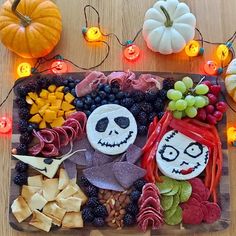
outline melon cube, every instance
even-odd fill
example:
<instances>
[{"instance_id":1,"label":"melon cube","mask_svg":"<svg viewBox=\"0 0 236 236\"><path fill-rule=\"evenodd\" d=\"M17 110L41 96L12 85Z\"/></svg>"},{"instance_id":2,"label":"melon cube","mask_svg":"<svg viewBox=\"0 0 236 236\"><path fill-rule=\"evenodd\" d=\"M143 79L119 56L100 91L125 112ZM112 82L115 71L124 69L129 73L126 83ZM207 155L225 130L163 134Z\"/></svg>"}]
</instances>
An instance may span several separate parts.
<instances>
[{"instance_id":1,"label":"melon cube","mask_svg":"<svg viewBox=\"0 0 236 236\"><path fill-rule=\"evenodd\" d=\"M48 108L51 110L57 112L59 109L59 107L55 106L54 107L53 105Z\"/></svg>"},{"instance_id":2,"label":"melon cube","mask_svg":"<svg viewBox=\"0 0 236 236\"><path fill-rule=\"evenodd\" d=\"M67 93L64 98L68 103L71 103L75 98L72 94L68 93Z\"/></svg>"},{"instance_id":3,"label":"melon cube","mask_svg":"<svg viewBox=\"0 0 236 236\"><path fill-rule=\"evenodd\" d=\"M60 110L61 106L62 100L58 99L53 102L52 103L53 106L57 106Z\"/></svg>"},{"instance_id":4,"label":"melon cube","mask_svg":"<svg viewBox=\"0 0 236 236\"><path fill-rule=\"evenodd\" d=\"M33 92L29 92L28 95L28 96L34 100L36 100L38 97L37 93Z\"/></svg>"},{"instance_id":5,"label":"melon cube","mask_svg":"<svg viewBox=\"0 0 236 236\"><path fill-rule=\"evenodd\" d=\"M42 129L46 128L47 126L46 127L46 122L43 120L42 120L39 125L39 128Z\"/></svg>"},{"instance_id":6,"label":"melon cube","mask_svg":"<svg viewBox=\"0 0 236 236\"><path fill-rule=\"evenodd\" d=\"M26 102L29 104L33 104L34 102L31 97L27 96L26 97Z\"/></svg>"},{"instance_id":7,"label":"melon cube","mask_svg":"<svg viewBox=\"0 0 236 236\"><path fill-rule=\"evenodd\" d=\"M76 112L75 108L74 110L67 111L66 110L65 115L67 119L71 114Z\"/></svg>"},{"instance_id":8,"label":"melon cube","mask_svg":"<svg viewBox=\"0 0 236 236\"><path fill-rule=\"evenodd\" d=\"M61 127L65 121L63 117L59 117L57 118L50 124L52 128L55 127Z\"/></svg>"},{"instance_id":9,"label":"melon cube","mask_svg":"<svg viewBox=\"0 0 236 236\"><path fill-rule=\"evenodd\" d=\"M43 107L45 104L45 100L42 98L38 98L37 97L36 102L39 108Z\"/></svg>"},{"instance_id":10,"label":"melon cube","mask_svg":"<svg viewBox=\"0 0 236 236\"><path fill-rule=\"evenodd\" d=\"M57 88L56 91L58 92L62 92L64 90L64 86L61 86Z\"/></svg>"},{"instance_id":11,"label":"melon cube","mask_svg":"<svg viewBox=\"0 0 236 236\"><path fill-rule=\"evenodd\" d=\"M42 117L43 116L46 110L47 108L48 110L49 104L48 103L44 105L44 106L39 109L39 113Z\"/></svg>"},{"instance_id":12,"label":"melon cube","mask_svg":"<svg viewBox=\"0 0 236 236\"><path fill-rule=\"evenodd\" d=\"M62 104L61 108L62 106L62 110L67 111L74 109L75 107L67 102L63 101Z\"/></svg>"},{"instance_id":13,"label":"melon cube","mask_svg":"<svg viewBox=\"0 0 236 236\"><path fill-rule=\"evenodd\" d=\"M34 115L33 117L31 117L29 121L33 123L37 123L38 124L42 121L42 117L38 114Z\"/></svg>"},{"instance_id":14,"label":"melon cube","mask_svg":"<svg viewBox=\"0 0 236 236\"><path fill-rule=\"evenodd\" d=\"M62 100L64 96L64 94L65 93L61 92L56 91L55 94L56 98L61 99Z\"/></svg>"},{"instance_id":15,"label":"melon cube","mask_svg":"<svg viewBox=\"0 0 236 236\"><path fill-rule=\"evenodd\" d=\"M46 122L51 123L55 118L56 120L57 114L55 111L52 111L48 109L45 111L44 117L43 115L43 118Z\"/></svg>"},{"instance_id":16,"label":"melon cube","mask_svg":"<svg viewBox=\"0 0 236 236\"><path fill-rule=\"evenodd\" d=\"M52 84L54 85L50 85L48 88L48 89L50 92L54 92L56 89L56 85Z\"/></svg>"},{"instance_id":17,"label":"melon cube","mask_svg":"<svg viewBox=\"0 0 236 236\"><path fill-rule=\"evenodd\" d=\"M49 92L47 90L43 89L42 89L39 95L42 99L43 98L47 99L49 94Z\"/></svg>"},{"instance_id":18,"label":"melon cube","mask_svg":"<svg viewBox=\"0 0 236 236\"><path fill-rule=\"evenodd\" d=\"M34 115L34 114L38 113L38 106L34 103L33 103L30 109L30 114Z\"/></svg>"},{"instance_id":19,"label":"melon cube","mask_svg":"<svg viewBox=\"0 0 236 236\"><path fill-rule=\"evenodd\" d=\"M53 102L56 100L56 97L54 93L50 93L48 96L48 101L52 103Z\"/></svg>"},{"instance_id":20,"label":"melon cube","mask_svg":"<svg viewBox=\"0 0 236 236\"><path fill-rule=\"evenodd\" d=\"M62 110L58 110L57 116L59 117L64 116L64 111Z\"/></svg>"}]
</instances>

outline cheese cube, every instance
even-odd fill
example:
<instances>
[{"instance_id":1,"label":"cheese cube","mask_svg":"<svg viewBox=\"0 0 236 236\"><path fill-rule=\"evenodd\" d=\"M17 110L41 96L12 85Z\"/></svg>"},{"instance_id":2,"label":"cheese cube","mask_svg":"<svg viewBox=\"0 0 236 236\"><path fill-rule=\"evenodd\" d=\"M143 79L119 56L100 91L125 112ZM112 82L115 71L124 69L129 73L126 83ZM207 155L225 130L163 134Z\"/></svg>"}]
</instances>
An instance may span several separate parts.
<instances>
[{"instance_id":1,"label":"cheese cube","mask_svg":"<svg viewBox=\"0 0 236 236\"><path fill-rule=\"evenodd\" d=\"M53 102L56 100L56 97L54 93L50 93L48 96L48 101L52 103Z\"/></svg>"},{"instance_id":2,"label":"cheese cube","mask_svg":"<svg viewBox=\"0 0 236 236\"><path fill-rule=\"evenodd\" d=\"M28 95L28 96L34 100L36 100L38 97L37 93L33 92L29 92Z\"/></svg>"},{"instance_id":3,"label":"cheese cube","mask_svg":"<svg viewBox=\"0 0 236 236\"><path fill-rule=\"evenodd\" d=\"M67 93L64 98L66 102L67 101L69 103L71 103L75 98L71 93Z\"/></svg>"},{"instance_id":4,"label":"cheese cube","mask_svg":"<svg viewBox=\"0 0 236 236\"><path fill-rule=\"evenodd\" d=\"M28 96L26 96L26 102L29 104L33 104L35 102L32 100L33 99Z\"/></svg>"},{"instance_id":5,"label":"cheese cube","mask_svg":"<svg viewBox=\"0 0 236 236\"><path fill-rule=\"evenodd\" d=\"M33 117L31 117L29 121L33 123L37 123L38 124L42 121L42 117L38 114L34 115Z\"/></svg>"},{"instance_id":6,"label":"cheese cube","mask_svg":"<svg viewBox=\"0 0 236 236\"><path fill-rule=\"evenodd\" d=\"M31 225L35 226L35 227L45 231L48 232L49 232L52 224L52 219L45 215L39 211L35 210L33 213L33 216L30 222L28 223Z\"/></svg>"},{"instance_id":7,"label":"cheese cube","mask_svg":"<svg viewBox=\"0 0 236 236\"><path fill-rule=\"evenodd\" d=\"M42 107L45 105L45 100L42 98L38 98L36 99L36 103L40 109Z\"/></svg>"},{"instance_id":8,"label":"cheese cube","mask_svg":"<svg viewBox=\"0 0 236 236\"><path fill-rule=\"evenodd\" d=\"M38 113L39 109L38 111L38 106L34 103L33 103L30 109L30 114L34 115L34 114Z\"/></svg>"},{"instance_id":9,"label":"cheese cube","mask_svg":"<svg viewBox=\"0 0 236 236\"><path fill-rule=\"evenodd\" d=\"M43 115L43 118L46 122L51 123L55 118L56 120L57 114L55 111L52 111L48 109L45 111L44 117Z\"/></svg>"},{"instance_id":10,"label":"cheese cube","mask_svg":"<svg viewBox=\"0 0 236 236\"><path fill-rule=\"evenodd\" d=\"M74 108L75 107L67 102L63 101L62 104L61 108L62 106L62 110L67 111L74 109Z\"/></svg>"},{"instance_id":11,"label":"cheese cube","mask_svg":"<svg viewBox=\"0 0 236 236\"><path fill-rule=\"evenodd\" d=\"M57 98L62 100L64 96L64 93L62 92L55 92L55 95Z\"/></svg>"},{"instance_id":12,"label":"cheese cube","mask_svg":"<svg viewBox=\"0 0 236 236\"><path fill-rule=\"evenodd\" d=\"M28 204L29 206L32 211L37 210L39 210L44 209L42 208L46 205L47 201L41 194L37 193L36 193L29 199Z\"/></svg>"},{"instance_id":13,"label":"cheese cube","mask_svg":"<svg viewBox=\"0 0 236 236\"><path fill-rule=\"evenodd\" d=\"M64 111L62 110L58 110L57 115L59 117L64 116Z\"/></svg>"},{"instance_id":14,"label":"cheese cube","mask_svg":"<svg viewBox=\"0 0 236 236\"><path fill-rule=\"evenodd\" d=\"M46 89L42 89L39 95L41 98L47 99L49 94L49 93Z\"/></svg>"},{"instance_id":15,"label":"cheese cube","mask_svg":"<svg viewBox=\"0 0 236 236\"><path fill-rule=\"evenodd\" d=\"M50 124L52 128L55 127L61 127L65 121L63 117L59 117L54 120L52 120L54 121Z\"/></svg>"},{"instance_id":16,"label":"cheese cube","mask_svg":"<svg viewBox=\"0 0 236 236\"><path fill-rule=\"evenodd\" d=\"M56 85L50 85L48 88L48 89L50 92L54 92L56 89Z\"/></svg>"},{"instance_id":17,"label":"cheese cube","mask_svg":"<svg viewBox=\"0 0 236 236\"><path fill-rule=\"evenodd\" d=\"M61 86L57 88L56 91L57 92L62 92L64 90L64 86Z\"/></svg>"},{"instance_id":18,"label":"cheese cube","mask_svg":"<svg viewBox=\"0 0 236 236\"><path fill-rule=\"evenodd\" d=\"M41 116L43 116L45 112L49 106L48 102L47 104L46 104L39 109L39 111L38 111Z\"/></svg>"},{"instance_id":19,"label":"cheese cube","mask_svg":"<svg viewBox=\"0 0 236 236\"><path fill-rule=\"evenodd\" d=\"M43 186L43 176L41 175L34 175L36 176L32 176L28 177L27 182L28 182L28 186L41 187Z\"/></svg>"}]
</instances>

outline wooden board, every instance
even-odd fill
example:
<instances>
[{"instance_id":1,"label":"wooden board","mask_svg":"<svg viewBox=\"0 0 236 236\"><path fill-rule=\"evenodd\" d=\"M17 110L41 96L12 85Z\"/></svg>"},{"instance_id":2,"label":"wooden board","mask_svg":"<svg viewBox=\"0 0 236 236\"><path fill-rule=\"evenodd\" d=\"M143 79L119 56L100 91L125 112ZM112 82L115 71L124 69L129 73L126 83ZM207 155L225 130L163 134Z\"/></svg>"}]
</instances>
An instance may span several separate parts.
<instances>
[{"instance_id":1,"label":"wooden board","mask_svg":"<svg viewBox=\"0 0 236 236\"><path fill-rule=\"evenodd\" d=\"M219 135L221 139L222 144L223 160L223 168L221 180L220 185L218 191L218 202L222 209L221 217L218 221L213 224L207 224L203 223L199 225L194 226L190 225L186 225L170 226L165 225L157 231L152 231L152 235L167 234L177 234L203 232L207 232L223 230L229 226L230 222L230 203L229 172L229 168L227 152L227 139L225 134L226 126L226 118L224 115L224 119L218 124L218 129ZM15 230L29 232L42 232L37 229L29 225L26 221L22 223L18 223L12 213L9 206L9 223ZM18 113L18 109L14 98L13 109L13 124L12 147L16 147L19 140L20 135L17 129L17 121L19 120ZM63 229L53 226L51 231L60 234L67 234L76 233L76 235L86 236L90 235L90 231L96 229L92 227L80 229L73 229L67 230ZM16 161L13 157L12 159L11 166L11 177L10 200L10 206L15 198L17 198L20 192L20 188L13 183L14 173L14 168ZM172 77L178 80L187 74L171 73L165 73L147 72L149 73L161 76L165 78ZM138 233L137 229L134 227L133 228L123 229L118 232L129 235ZM15 94L17 86L23 83L27 83L31 80L37 79L37 76L32 76L28 78L16 81ZM64 74L63 77L70 75L77 79L84 79L84 73L71 73L69 74ZM195 75L190 75L196 83L203 77L200 75L193 74ZM207 77L206 79L210 80L216 84L216 77ZM101 231L107 231L112 232L111 228L105 227ZM137 76L142 73L147 73L145 72L136 72ZM31 175L37 172L30 170ZM224 86L223 83L219 82L224 90ZM52 74L47 76L53 76Z\"/></svg>"}]
</instances>

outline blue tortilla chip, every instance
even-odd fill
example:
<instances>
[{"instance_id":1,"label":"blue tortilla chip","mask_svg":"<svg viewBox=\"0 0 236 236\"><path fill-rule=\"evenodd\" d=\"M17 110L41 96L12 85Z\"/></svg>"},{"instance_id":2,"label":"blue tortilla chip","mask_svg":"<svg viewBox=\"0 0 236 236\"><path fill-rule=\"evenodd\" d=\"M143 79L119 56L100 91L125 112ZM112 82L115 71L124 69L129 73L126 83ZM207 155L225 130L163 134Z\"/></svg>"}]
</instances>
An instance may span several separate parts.
<instances>
[{"instance_id":1,"label":"blue tortilla chip","mask_svg":"<svg viewBox=\"0 0 236 236\"><path fill-rule=\"evenodd\" d=\"M67 159L74 163L80 166L87 166L88 164L86 158L86 156L84 152L80 152L82 153L77 153Z\"/></svg>"},{"instance_id":2,"label":"blue tortilla chip","mask_svg":"<svg viewBox=\"0 0 236 236\"><path fill-rule=\"evenodd\" d=\"M63 161L64 167L70 179L78 178L77 177L77 171L76 164L67 159L66 161L65 159L64 163Z\"/></svg>"},{"instance_id":3,"label":"blue tortilla chip","mask_svg":"<svg viewBox=\"0 0 236 236\"><path fill-rule=\"evenodd\" d=\"M126 153L126 158L127 162L134 164L135 163L138 161L142 154L142 150L141 148L137 146L132 144L132 145L129 146Z\"/></svg>"},{"instance_id":4,"label":"blue tortilla chip","mask_svg":"<svg viewBox=\"0 0 236 236\"><path fill-rule=\"evenodd\" d=\"M95 151L93 155L92 160L93 166L99 166L104 164L109 163L114 161L114 157L109 156L104 154L97 151Z\"/></svg>"},{"instance_id":5,"label":"blue tortilla chip","mask_svg":"<svg viewBox=\"0 0 236 236\"><path fill-rule=\"evenodd\" d=\"M146 172L147 171L133 164L126 162L115 162L113 166L112 171L114 174L119 183L126 189L132 186L135 181L145 176Z\"/></svg>"},{"instance_id":6,"label":"blue tortilla chip","mask_svg":"<svg viewBox=\"0 0 236 236\"><path fill-rule=\"evenodd\" d=\"M93 158L93 154L89 151L86 151L85 154L86 162L88 167L91 167L93 164L93 160L92 162Z\"/></svg>"}]
</instances>

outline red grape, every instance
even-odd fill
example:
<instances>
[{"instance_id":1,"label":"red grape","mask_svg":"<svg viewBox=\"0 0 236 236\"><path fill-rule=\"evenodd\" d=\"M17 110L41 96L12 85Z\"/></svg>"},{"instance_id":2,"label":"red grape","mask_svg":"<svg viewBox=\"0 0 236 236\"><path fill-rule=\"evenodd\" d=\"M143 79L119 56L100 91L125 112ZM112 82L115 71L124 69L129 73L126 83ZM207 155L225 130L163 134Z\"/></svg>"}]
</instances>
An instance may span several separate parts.
<instances>
[{"instance_id":1,"label":"red grape","mask_svg":"<svg viewBox=\"0 0 236 236\"><path fill-rule=\"evenodd\" d=\"M212 85L210 89L210 91L213 95L218 96L221 91L221 86L219 85Z\"/></svg>"},{"instance_id":2,"label":"red grape","mask_svg":"<svg viewBox=\"0 0 236 236\"><path fill-rule=\"evenodd\" d=\"M207 96L209 100L210 105L211 104L215 104L217 101L217 97L214 95L210 93L208 93Z\"/></svg>"},{"instance_id":3,"label":"red grape","mask_svg":"<svg viewBox=\"0 0 236 236\"><path fill-rule=\"evenodd\" d=\"M201 109L198 109L197 113L198 111L198 113L196 117L198 120L205 121L206 119L207 114L205 109L203 108L199 108Z\"/></svg>"},{"instance_id":4,"label":"red grape","mask_svg":"<svg viewBox=\"0 0 236 236\"><path fill-rule=\"evenodd\" d=\"M206 118L209 124L216 125L217 121L215 117L213 115L209 114L208 114Z\"/></svg>"},{"instance_id":5,"label":"red grape","mask_svg":"<svg viewBox=\"0 0 236 236\"><path fill-rule=\"evenodd\" d=\"M226 112L227 108L227 104L225 102L221 101L217 103L216 106L217 110L223 113Z\"/></svg>"},{"instance_id":6,"label":"red grape","mask_svg":"<svg viewBox=\"0 0 236 236\"><path fill-rule=\"evenodd\" d=\"M218 121L222 120L223 116L223 113L219 111L215 111L213 115L216 119Z\"/></svg>"},{"instance_id":7,"label":"red grape","mask_svg":"<svg viewBox=\"0 0 236 236\"><path fill-rule=\"evenodd\" d=\"M208 105L205 107L207 114L211 114L215 111L215 107L212 105Z\"/></svg>"}]
</instances>

